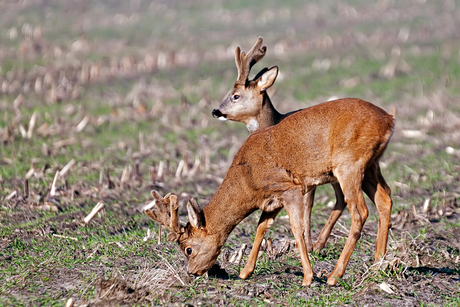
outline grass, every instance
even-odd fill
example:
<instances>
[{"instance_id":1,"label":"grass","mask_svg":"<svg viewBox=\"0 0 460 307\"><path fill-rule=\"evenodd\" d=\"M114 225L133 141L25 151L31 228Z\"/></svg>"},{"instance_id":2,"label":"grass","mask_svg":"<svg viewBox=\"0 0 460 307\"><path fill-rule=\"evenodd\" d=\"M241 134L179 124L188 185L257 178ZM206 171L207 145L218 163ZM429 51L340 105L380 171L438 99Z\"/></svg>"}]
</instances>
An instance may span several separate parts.
<instances>
[{"instance_id":1,"label":"grass","mask_svg":"<svg viewBox=\"0 0 460 307\"><path fill-rule=\"evenodd\" d=\"M0 305L27 306L32 300L38 305L62 306L69 297L77 299L76 306L110 300L118 294L123 298L116 303L137 305L220 304L242 306L285 305L328 306L341 304L358 305L458 305L458 244L460 177L457 128L460 63L458 59L460 45L453 35L453 18L438 19L441 14L455 16L457 11L432 3L414 5L409 1L394 3L386 10L361 0L349 1L346 7L329 0L321 3L292 0L283 2L266 2L184 3L177 1L165 3L90 2L69 9L67 1L30 2L0 7L1 84L0 121ZM185 201L195 196L202 206L212 197L228 168L234 151L249 135L242 124L216 121L210 114L232 86L236 75L232 53L236 43L247 50L258 35L264 36L268 54L254 70L279 65L281 73L270 95L275 106L284 112L317 104L332 96L365 98L389 111L396 106L397 129L382 161L384 176L391 188L394 202L389 252L381 267L371 270L378 217L375 206L369 204L370 216L340 285L332 288L324 283L343 249L350 221L346 210L323 250L309 254L316 274L320 274L310 289L301 287L302 269L298 253L292 246L287 252L276 252L286 240L293 240L284 210L265 236L272 240L275 252L262 252L252 276L244 281L237 278L248 256L248 248L240 264L229 263L223 255L236 253L243 242L252 247L258 215L250 216L234 229L218 260L228 276L218 274L191 280L185 273L183 258L175 245L167 244L164 230L161 244L156 244L159 227L138 210L150 199L150 189L179 194L181 216L185 214ZM331 211L325 205L336 200L332 189L327 186L318 188L312 215L312 233L316 237ZM72 90L78 89L77 98L64 95L59 101L50 101L50 84L36 92L34 86L38 77L43 81L47 72L57 88L65 75ZM384 79L378 74L389 61L392 48L397 45L411 70ZM21 31L25 23L42 30L42 38L31 39L38 48L17 54L24 40ZM58 194L53 197L49 193L54 177L72 158L78 162L57 184ZM101 199L106 209L85 227L80 222ZM101 65L100 77L80 79L82 65ZM160 53L166 55L164 67L143 68L147 54L157 60ZM27 131L33 112L39 114L31 139L22 136L20 125ZM77 52L72 45L83 33L88 45ZM25 176L33 165L35 172L28 179L30 189L28 197L24 192ZM383 281L391 285L396 294L388 294L378 287ZM402 42L397 34L404 27L409 29L409 38ZM86 115L90 122L79 132L76 128ZM419 138L406 137L406 130L420 131ZM432 199L428 212L421 212L425 199ZM15 27L19 37L10 39L6 32ZM177 278L167 279L161 272L182 277L184 285ZM189 174L196 160L201 162L194 175ZM176 172L181 160L185 161L186 171ZM21 93L25 100L16 107L14 101ZM125 58L132 60L132 68L123 68ZM103 281L111 291L103 298ZM329 37L334 45L325 48L324 39ZM346 15L351 5L358 15ZM62 146L58 143L73 138L73 142ZM160 164L164 166L162 177L158 176ZM144 241L149 228L153 236ZM397 12L396 20L390 19L391 12ZM358 83L345 82L357 76ZM139 282L150 278L150 286ZM454 153L445 150L452 146Z\"/></svg>"}]
</instances>

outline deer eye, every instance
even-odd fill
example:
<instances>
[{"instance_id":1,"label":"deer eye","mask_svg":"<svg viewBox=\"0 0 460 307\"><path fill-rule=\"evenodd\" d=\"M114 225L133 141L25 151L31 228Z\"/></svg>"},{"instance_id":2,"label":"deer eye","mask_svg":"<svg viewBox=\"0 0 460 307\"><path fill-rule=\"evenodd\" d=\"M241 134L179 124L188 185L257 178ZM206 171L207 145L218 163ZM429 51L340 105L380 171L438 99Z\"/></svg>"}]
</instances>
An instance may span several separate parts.
<instances>
[{"instance_id":1,"label":"deer eye","mask_svg":"<svg viewBox=\"0 0 460 307\"><path fill-rule=\"evenodd\" d=\"M192 253L192 248L188 247L187 249L186 247L186 253L189 257Z\"/></svg>"},{"instance_id":2,"label":"deer eye","mask_svg":"<svg viewBox=\"0 0 460 307\"><path fill-rule=\"evenodd\" d=\"M240 97L241 96L236 94L232 96L232 100L234 100L234 101L239 99Z\"/></svg>"}]
</instances>

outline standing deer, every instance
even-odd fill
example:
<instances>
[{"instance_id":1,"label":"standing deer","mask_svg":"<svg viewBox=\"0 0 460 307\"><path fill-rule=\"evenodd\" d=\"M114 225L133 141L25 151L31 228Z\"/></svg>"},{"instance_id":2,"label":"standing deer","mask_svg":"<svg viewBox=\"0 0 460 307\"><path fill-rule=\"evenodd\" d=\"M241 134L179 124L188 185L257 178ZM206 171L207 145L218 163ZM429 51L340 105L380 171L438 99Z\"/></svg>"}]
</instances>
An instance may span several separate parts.
<instances>
[{"instance_id":1,"label":"standing deer","mask_svg":"<svg viewBox=\"0 0 460 307\"><path fill-rule=\"evenodd\" d=\"M249 81L249 73L251 68L266 55L266 46L262 46L263 38L259 37L256 43L246 55L238 46L235 51L235 60L238 71L238 77L233 89L227 97L217 108L212 111L212 115L221 120L231 120L245 123L248 130L251 133L277 124L287 117L299 111L293 111L286 114L279 113L274 107L266 91L275 81L278 74L278 67L274 66L269 69L265 68L257 74L253 81ZM307 246L307 251L323 249L334 225L341 215L346 205L339 183L335 182L332 185L334 189L337 201L328 220L314 245L312 244L310 234L310 224L305 225L307 231L305 239ZM252 249L246 265L240 273L239 278L246 279L253 272L257 259L258 254L264 235L273 222L280 210L276 210L272 212L262 212L257 229L256 235ZM309 216L312 208L316 189L314 188L307 193L305 198L306 208L305 214ZM377 176L380 176L384 187L390 196L390 190L381 176L379 167L376 165ZM263 88L257 85L254 81L260 78L265 79L266 81Z\"/></svg>"},{"instance_id":2,"label":"standing deer","mask_svg":"<svg viewBox=\"0 0 460 307\"><path fill-rule=\"evenodd\" d=\"M369 213L362 193L363 189L376 205L380 216L375 255L376 260L385 255L392 203L387 186L380 172L378 161L385 151L394 129L394 118L383 110L370 103L357 99L342 99L324 103L296 112L274 126L256 131L251 134L236 154L226 176L211 201L201 211L194 200L187 202L188 224L184 226L179 225L177 200L165 199L153 191L154 201L144 209L147 215L171 229L169 240L177 242L188 261L188 273L202 275L214 264L223 245L233 229L247 216L259 208L267 215L275 216L284 207L288 213L291 226L301 258L304 276L302 285L310 286L314 277L309 259L306 240L310 218L305 209L304 196L317 186L329 183L338 183L351 216L351 227L345 246L332 273L328 276L327 283L334 286L344 272ZM254 87L261 91L273 83L274 79L263 74L248 83L247 87ZM170 204L171 211L166 207Z\"/></svg>"}]
</instances>

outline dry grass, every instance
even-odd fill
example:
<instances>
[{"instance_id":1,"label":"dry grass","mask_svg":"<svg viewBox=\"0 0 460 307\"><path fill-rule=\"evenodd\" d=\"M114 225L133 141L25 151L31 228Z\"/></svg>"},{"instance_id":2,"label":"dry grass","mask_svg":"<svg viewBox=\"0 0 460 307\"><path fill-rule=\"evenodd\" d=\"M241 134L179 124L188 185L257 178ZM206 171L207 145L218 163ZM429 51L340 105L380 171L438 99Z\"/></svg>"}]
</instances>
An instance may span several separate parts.
<instances>
[{"instance_id":1,"label":"dry grass","mask_svg":"<svg viewBox=\"0 0 460 307\"><path fill-rule=\"evenodd\" d=\"M459 236L460 167L459 46L457 36L459 9L455 2L391 1L342 3L289 1L281 3L240 3L231 1L221 3L170 1L166 3L137 1L88 2L32 0L0 3L0 237L1 305L27 305L31 300L43 305L62 306L69 297L75 297L74 306L93 304L229 304L329 305L348 304L391 305L458 304ZM256 273L246 282L235 279L248 254L258 217L250 216L235 229L220 256L221 270L207 278L189 281L179 253L158 239L158 226L140 214L151 189L178 193L181 214L188 199L195 196L204 206L220 184L236 151L249 135L243 125L215 121L210 114L231 87L236 77L233 56L236 45L248 48L260 34L269 48L259 67L279 65L281 73L270 92L274 105L282 112L308 107L334 97L355 96L371 101L396 115L397 128L381 165L392 191L394 203L389 251L382 262L372 266L372 253L377 226L377 210L369 203L370 217L341 287L329 288L322 283L341 250L350 225L346 210L323 252L311 255L318 276L312 288L300 289L300 264L287 219L280 217L267 235L267 244L256 267ZM327 203L335 201L331 188L318 188L313 215L313 236L321 229L329 213ZM102 200L105 209L83 228L80 221ZM152 233L143 241L148 228Z\"/></svg>"}]
</instances>

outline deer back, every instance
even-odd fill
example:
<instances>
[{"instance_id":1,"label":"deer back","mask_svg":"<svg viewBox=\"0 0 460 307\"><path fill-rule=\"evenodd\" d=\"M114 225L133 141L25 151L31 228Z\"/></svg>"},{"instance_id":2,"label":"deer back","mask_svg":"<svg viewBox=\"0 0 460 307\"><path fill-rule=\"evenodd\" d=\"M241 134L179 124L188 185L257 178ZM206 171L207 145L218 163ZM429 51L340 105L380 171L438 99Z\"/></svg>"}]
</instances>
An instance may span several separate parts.
<instances>
[{"instance_id":1,"label":"deer back","mask_svg":"<svg viewBox=\"0 0 460 307\"><path fill-rule=\"evenodd\" d=\"M236 155L231 168L238 164L251 166L255 173L250 176L268 178L264 180L254 181L259 183L268 182L273 176L269 173L276 169L284 169L292 179L291 183L295 184L295 179L300 180L307 187L328 183L335 182L334 169L348 165L355 165L360 161L365 161L362 166L363 170L382 155L393 132L394 126L394 121L393 117L374 105L359 99L342 99L317 105L297 112L287 117L277 125L252 133Z\"/></svg>"}]
</instances>

